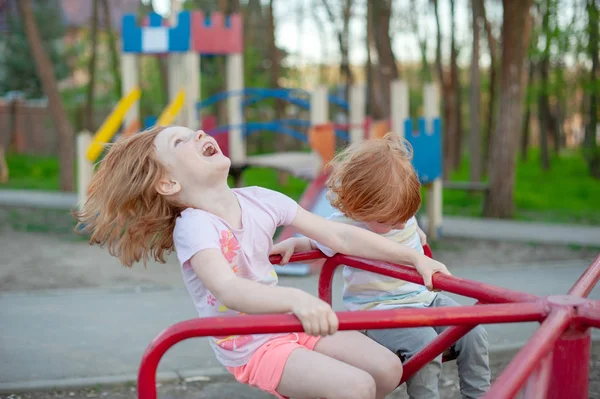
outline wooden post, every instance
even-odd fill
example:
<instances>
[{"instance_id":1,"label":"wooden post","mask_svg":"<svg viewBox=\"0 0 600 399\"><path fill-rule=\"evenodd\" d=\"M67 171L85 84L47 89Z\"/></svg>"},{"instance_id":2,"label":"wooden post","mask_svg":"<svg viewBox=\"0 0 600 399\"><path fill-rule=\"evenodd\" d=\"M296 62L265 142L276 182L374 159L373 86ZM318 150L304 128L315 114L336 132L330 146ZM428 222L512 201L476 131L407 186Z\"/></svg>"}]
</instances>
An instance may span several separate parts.
<instances>
[{"instance_id":1,"label":"wooden post","mask_svg":"<svg viewBox=\"0 0 600 399\"><path fill-rule=\"evenodd\" d=\"M329 119L328 104L327 87L321 85L316 87L313 91L311 96L310 111L310 116L311 128L321 124L327 123ZM323 160L319 159L315 166L316 171L320 171L323 166Z\"/></svg>"},{"instance_id":2,"label":"wooden post","mask_svg":"<svg viewBox=\"0 0 600 399\"><path fill-rule=\"evenodd\" d=\"M433 181L431 185L427 187L427 204L428 226L428 236L432 239L437 239L442 234L442 222L443 194L442 175ZM439 117L439 94L437 86L433 83L429 83L424 86L424 117L426 121L426 132L433 132L433 120Z\"/></svg>"},{"instance_id":3,"label":"wooden post","mask_svg":"<svg viewBox=\"0 0 600 399\"><path fill-rule=\"evenodd\" d=\"M92 142L92 134L86 130L79 133L76 138L77 150L76 154L77 158L77 200L78 208L81 209L87 200L88 189L94 172L94 164L88 161L86 154L87 154L88 149Z\"/></svg>"},{"instance_id":4,"label":"wooden post","mask_svg":"<svg viewBox=\"0 0 600 399\"><path fill-rule=\"evenodd\" d=\"M243 166L246 156L245 147L245 143L241 126L243 124L242 101L242 97L241 92L244 88L243 59L243 54L239 53L234 53L227 56L226 74L227 80L227 90L235 93L229 97L227 105L229 130L229 157L233 166Z\"/></svg>"},{"instance_id":5,"label":"wooden post","mask_svg":"<svg viewBox=\"0 0 600 399\"><path fill-rule=\"evenodd\" d=\"M349 120L350 124L349 133L350 144L362 142L365 138L365 134L366 128L365 124L366 108L366 86L361 84L362 85L354 85L350 87L349 100Z\"/></svg>"},{"instance_id":6,"label":"wooden post","mask_svg":"<svg viewBox=\"0 0 600 399\"><path fill-rule=\"evenodd\" d=\"M129 94L134 88L138 86L138 62L137 55L133 53L128 53L122 52L121 57L122 95L123 97ZM124 126L131 126L132 123L140 123L139 108L139 101L136 101L129 109L123 121Z\"/></svg>"},{"instance_id":7,"label":"wooden post","mask_svg":"<svg viewBox=\"0 0 600 399\"><path fill-rule=\"evenodd\" d=\"M196 105L200 97L200 54L190 51L183 54L184 74L187 83L183 87L185 90L185 103L182 112L183 125L193 130L200 128L200 122L198 113L196 111Z\"/></svg>"},{"instance_id":8,"label":"wooden post","mask_svg":"<svg viewBox=\"0 0 600 399\"><path fill-rule=\"evenodd\" d=\"M412 132L404 132L405 122L409 117L410 108L409 107L409 91L407 83L401 80L393 80L390 88L391 92L391 107L390 111L391 121L391 131L403 137Z\"/></svg>"}]
</instances>

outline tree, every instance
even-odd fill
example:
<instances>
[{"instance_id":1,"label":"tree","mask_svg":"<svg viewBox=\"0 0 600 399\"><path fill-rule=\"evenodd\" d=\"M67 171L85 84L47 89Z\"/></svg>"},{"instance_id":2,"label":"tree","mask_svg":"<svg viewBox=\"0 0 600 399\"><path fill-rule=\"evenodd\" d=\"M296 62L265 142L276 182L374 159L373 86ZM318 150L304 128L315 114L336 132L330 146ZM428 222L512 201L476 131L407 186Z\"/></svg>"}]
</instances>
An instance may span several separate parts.
<instances>
[{"instance_id":1,"label":"tree","mask_svg":"<svg viewBox=\"0 0 600 399\"><path fill-rule=\"evenodd\" d=\"M540 86L540 94L538 98L539 123L540 129L540 145L541 163L544 170L548 170L550 166L548 137L552 128L550 103L549 100L549 89L550 49L552 42L552 36L550 32L550 20L553 13L552 0L545 0L543 6L542 32L545 44L539 64Z\"/></svg>"},{"instance_id":2,"label":"tree","mask_svg":"<svg viewBox=\"0 0 600 399\"><path fill-rule=\"evenodd\" d=\"M588 116L585 133L584 142L584 153L591 175L597 179L600 179L600 149L597 144L596 137L598 126L598 116L599 110L598 98L600 94L600 81L599 48L598 41L600 40L599 27L598 27L600 20L598 6L595 0L587 0L586 8L588 19L588 50L592 63L590 71L590 78L588 92Z\"/></svg>"},{"instance_id":3,"label":"tree","mask_svg":"<svg viewBox=\"0 0 600 399\"><path fill-rule=\"evenodd\" d=\"M102 0L104 15L105 28L108 38L108 43L111 60L111 66L114 82L114 87L116 98L120 98L122 95L122 90L121 73L119 63L119 53L117 47L115 33L112 28L110 4L109 0Z\"/></svg>"},{"instance_id":4,"label":"tree","mask_svg":"<svg viewBox=\"0 0 600 399\"><path fill-rule=\"evenodd\" d=\"M31 61L31 51L26 34L23 20L6 9L6 16L11 34L0 38L4 43L4 48L0 55L0 63L5 71L0 82L0 93L11 91L21 91L29 98L39 98L43 96L43 88L35 66ZM41 44L54 66L54 72L57 79L66 78L69 74L69 68L67 62L68 55L57 43L64 36L65 29L59 7L56 6L55 1L43 0L34 0L32 7L35 21L44 21L37 26L42 40Z\"/></svg>"},{"instance_id":5,"label":"tree","mask_svg":"<svg viewBox=\"0 0 600 399\"><path fill-rule=\"evenodd\" d=\"M499 112L492 140L492 149L489 161L489 167L490 189L486 196L484 204L484 215L488 217L508 218L513 216L514 210L514 192L516 153L519 132L523 115L523 105L524 89L526 85L525 58L529 42L532 22L529 13L533 0L514 1L510 0L503 0L502 51Z\"/></svg>"},{"instance_id":6,"label":"tree","mask_svg":"<svg viewBox=\"0 0 600 399\"><path fill-rule=\"evenodd\" d=\"M489 97L486 115L485 136L485 159L489 159L489 156L491 148L491 138L495 120L495 116L497 92L497 80L498 58L498 44L496 39L493 34L491 24L486 14L486 10L484 0L477 0L479 4L484 24L490 58Z\"/></svg>"},{"instance_id":7,"label":"tree","mask_svg":"<svg viewBox=\"0 0 600 399\"><path fill-rule=\"evenodd\" d=\"M481 90L480 83L479 54L480 47L479 43L481 30L480 25L482 13L480 0L472 0L472 29L473 33L472 56L470 73L471 87L469 116L470 118L470 180L474 182L481 180L482 170L481 144L480 117Z\"/></svg>"},{"instance_id":8,"label":"tree","mask_svg":"<svg viewBox=\"0 0 600 399\"><path fill-rule=\"evenodd\" d=\"M459 157L460 151L460 106L459 102L460 98L460 90L458 82L458 69L456 63L457 58L454 31L454 0L451 0L451 28L452 32L451 39L451 64L449 76L445 77L442 58L442 50L440 21L439 17L438 0L433 0L435 20L437 29L436 42L436 70L442 91L443 103L443 119L445 122L443 126L443 163L444 177L447 177L450 171L456 168L460 161Z\"/></svg>"},{"instance_id":9,"label":"tree","mask_svg":"<svg viewBox=\"0 0 600 399\"><path fill-rule=\"evenodd\" d=\"M462 103L461 92L461 88L458 65L457 64L458 52L456 44L456 29L455 4L455 0L450 0L451 18L451 47L450 74L451 72L449 87L450 96L454 97L452 112L455 114L454 141L451 146L453 153L451 160L453 169L457 169L460 164L462 151L462 126L463 128L461 108Z\"/></svg>"},{"instance_id":10,"label":"tree","mask_svg":"<svg viewBox=\"0 0 600 399\"><path fill-rule=\"evenodd\" d=\"M367 27L368 65L367 76L371 79L368 80L369 92L369 103L373 105L371 109L371 115L377 119L381 119L389 117L390 91L391 82L399 77L399 73L392 48L390 32L391 4L391 0L367 1ZM377 65L374 64L377 59Z\"/></svg>"},{"instance_id":11,"label":"tree","mask_svg":"<svg viewBox=\"0 0 600 399\"><path fill-rule=\"evenodd\" d=\"M88 67L88 73L89 79L87 88L86 103L86 128L90 131L95 131L94 120L94 92L96 76L96 59L98 35L98 22L99 0L93 0L92 7L92 16L90 37L91 41L91 52Z\"/></svg>"},{"instance_id":12,"label":"tree","mask_svg":"<svg viewBox=\"0 0 600 399\"><path fill-rule=\"evenodd\" d=\"M60 172L60 186L63 191L73 191L74 187L73 174L74 153L73 138L73 131L66 114L58 89L53 65L43 45L32 8L31 0L22 0L18 2L19 9L24 25L27 38L38 76L41 82L44 92L48 99L50 111L60 138L59 156Z\"/></svg>"},{"instance_id":13,"label":"tree","mask_svg":"<svg viewBox=\"0 0 600 399\"><path fill-rule=\"evenodd\" d=\"M342 0L340 17L337 16L329 0L321 0L331 24L334 26L339 46L341 58L340 67L340 75L343 80L343 85L345 86L346 100L348 97L349 87L351 86L354 80L352 72L350 68L349 53L349 25L352 9L353 0Z\"/></svg>"}]
</instances>

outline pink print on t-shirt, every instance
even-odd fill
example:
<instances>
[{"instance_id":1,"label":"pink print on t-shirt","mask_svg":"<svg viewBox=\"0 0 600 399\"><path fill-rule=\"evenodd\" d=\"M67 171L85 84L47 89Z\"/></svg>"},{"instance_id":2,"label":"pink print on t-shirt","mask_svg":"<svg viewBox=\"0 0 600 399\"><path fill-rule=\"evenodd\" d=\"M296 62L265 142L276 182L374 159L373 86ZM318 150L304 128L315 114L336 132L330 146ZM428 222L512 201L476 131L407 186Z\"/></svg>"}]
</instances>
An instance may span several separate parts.
<instances>
[{"instance_id":1,"label":"pink print on t-shirt","mask_svg":"<svg viewBox=\"0 0 600 399\"><path fill-rule=\"evenodd\" d=\"M231 350L238 349L244 346L253 341L253 335L236 335L234 336L226 336L214 337L216 340L216 344L222 348L227 350Z\"/></svg>"},{"instance_id":2,"label":"pink print on t-shirt","mask_svg":"<svg viewBox=\"0 0 600 399\"><path fill-rule=\"evenodd\" d=\"M235 258L240 250L240 246L236 238L235 238L230 230L221 231L219 243L220 243L222 253L228 262L232 263Z\"/></svg>"}]
</instances>

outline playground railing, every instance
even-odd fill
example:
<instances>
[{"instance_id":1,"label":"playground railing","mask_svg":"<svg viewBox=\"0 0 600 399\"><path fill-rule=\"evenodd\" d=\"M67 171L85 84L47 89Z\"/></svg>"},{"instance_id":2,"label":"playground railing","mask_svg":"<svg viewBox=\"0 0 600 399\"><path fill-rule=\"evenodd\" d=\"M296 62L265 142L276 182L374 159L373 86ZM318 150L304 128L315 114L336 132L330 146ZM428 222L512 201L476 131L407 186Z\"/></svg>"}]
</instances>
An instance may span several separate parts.
<instances>
[{"instance_id":1,"label":"playground railing","mask_svg":"<svg viewBox=\"0 0 600 399\"><path fill-rule=\"evenodd\" d=\"M581 399L588 397L588 381L591 340L590 327L600 327L600 302L585 298L600 278L600 254L566 295L540 297L457 277L438 274L433 276L434 288L474 298L479 301L476 305L437 308L380 310L353 312L338 312L339 330L356 330L430 326L450 326L426 347L405 363L401 383L434 358L438 356L478 324L529 322L540 322L541 326L498 377L485 398L511 398L521 391L525 398L560 398ZM138 398L156 399L156 371L160 360L169 348L183 340L195 337L292 332L302 332L302 325L294 315L288 314L250 315L240 317L197 318L178 323L166 329L153 340L143 355L138 376ZM414 268L358 258L339 254L327 259L323 265L319 281L319 296L330 303L334 272L338 266L345 265L421 284L422 280ZM304 262L326 258L318 250L294 255L290 262ZM279 263L280 257L271 257L272 263Z\"/></svg>"}]
</instances>

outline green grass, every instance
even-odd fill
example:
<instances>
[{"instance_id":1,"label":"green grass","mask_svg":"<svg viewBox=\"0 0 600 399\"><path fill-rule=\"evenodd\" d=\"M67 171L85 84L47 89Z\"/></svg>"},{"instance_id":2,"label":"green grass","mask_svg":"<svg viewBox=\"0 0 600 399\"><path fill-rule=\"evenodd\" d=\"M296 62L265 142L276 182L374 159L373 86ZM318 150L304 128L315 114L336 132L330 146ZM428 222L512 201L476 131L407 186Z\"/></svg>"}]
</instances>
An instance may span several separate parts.
<instances>
[{"instance_id":1,"label":"green grass","mask_svg":"<svg viewBox=\"0 0 600 399\"><path fill-rule=\"evenodd\" d=\"M17 154L7 154L6 159L10 174L9 180L7 184L0 183L0 188L23 189L49 190L54 191L59 190L59 167L57 157L47 157Z\"/></svg>"},{"instance_id":2,"label":"green grass","mask_svg":"<svg viewBox=\"0 0 600 399\"><path fill-rule=\"evenodd\" d=\"M565 153L558 157L553 157L551 161L551 167L547 172L541 169L538 151L531 151L530 156L526 162L518 161L516 176L515 197L517 212L516 218L523 220L537 220L556 223L571 222L590 224L600 224L600 181L594 179L590 176L585 162L579 153ZM471 216L478 216L482 214L484 194L480 193L472 193L456 190L444 190L444 213L449 214ZM451 180L460 181L469 180L469 160L464 159L458 170L451 175Z\"/></svg>"},{"instance_id":3,"label":"green grass","mask_svg":"<svg viewBox=\"0 0 600 399\"><path fill-rule=\"evenodd\" d=\"M522 220L534 220L555 223L567 223L600 224L600 182L590 177L585 162L579 153L567 153L551 160L551 170L545 171L541 170L538 153L532 151L527 162L518 161L515 195L517 210L516 218ZM9 154L7 160L11 174L9 184L0 184L0 188L59 190L57 158ZM296 200L300 198L307 185L306 181L292 177L288 178L286 184L280 185L278 181L278 173L271 169L256 168L249 169L244 173L243 180L246 185L256 185L279 191ZM482 193L470 193L458 190L444 190L444 215L481 216L484 197ZM468 180L469 168L469 160L465 159L458 170L451 175L452 180L461 181Z\"/></svg>"}]
</instances>

